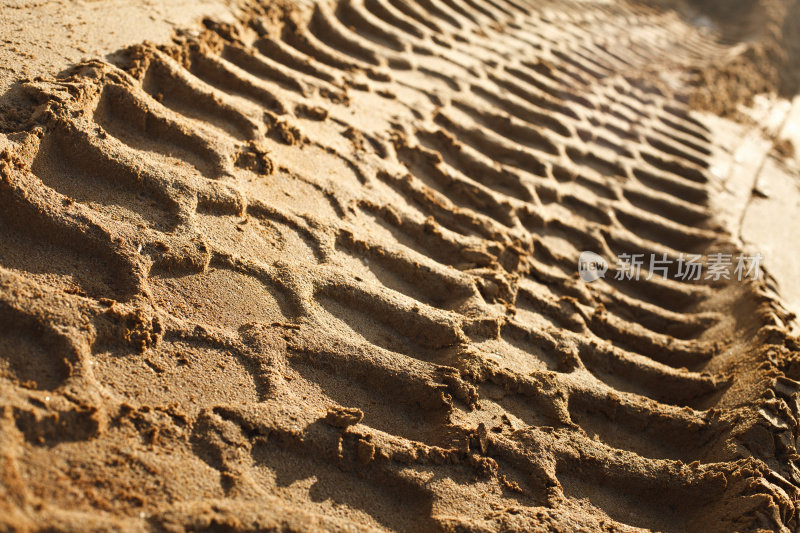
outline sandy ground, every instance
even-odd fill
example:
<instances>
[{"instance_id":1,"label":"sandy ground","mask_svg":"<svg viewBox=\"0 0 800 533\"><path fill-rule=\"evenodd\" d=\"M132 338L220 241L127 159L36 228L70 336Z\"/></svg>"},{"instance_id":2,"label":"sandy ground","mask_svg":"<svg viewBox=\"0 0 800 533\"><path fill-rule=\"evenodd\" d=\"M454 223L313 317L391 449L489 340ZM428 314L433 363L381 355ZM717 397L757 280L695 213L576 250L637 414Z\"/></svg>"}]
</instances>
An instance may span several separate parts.
<instances>
[{"instance_id":1,"label":"sandy ground","mask_svg":"<svg viewBox=\"0 0 800 533\"><path fill-rule=\"evenodd\" d=\"M798 164L785 139L797 139L799 106L787 100L738 94L726 74L754 71L744 52L786 42L787 32L740 43L712 8L698 13L634 3L498 0L344 0L302 3L64 3L3 5L0 143L0 530L297 531L795 531L800 526L797 440L800 435L800 359L790 311L799 308L795 277ZM717 279L681 280L676 269L635 280L580 280L575 262L588 249L611 261L620 253L730 255L763 251L767 273L756 280ZM721 118L702 105L703 78L728 97Z\"/></svg>"},{"instance_id":2,"label":"sandy ground","mask_svg":"<svg viewBox=\"0 0 800 533\"><path fill-rule=\"evenodd\" d=\"M756 191L742 216L741 223L741 238L752 248L759 247L772 258L767 265L777 284L778 291L789 309L796 315L800 316L800 263L797 259L800 255L800 192L798 179L800 166L800 152L795 148L800 146L800 98L796 97L789 103L785 101L779 108L784 113L782 122L775 126L777 143L789 141L791 148L789 153L776 152L774 144L754 182L754 187Z\"/></svg>"},{"instance_id":3,"label":"sandy ground","mask_svg":"<svg viewBox=\"0 0 800 533\"><path fill-rule=\"evenodd\" d=\"M81 61L105 56L122 48L145 41L168 42L176 30L196 27L202 17L209 16L230 22L234 21L236 6L232 3L213 0L117 1L70 1L64 0L46 1L2 0L0 15L0 93L4 93L19 79L51 76Z\"/></svg>"},{"instance_id":4,"label":"sandy ground","mask_svg":"<svg viewBox=\"0 0 800 533\"><path fill-rule=\"evenodd\" d=\"M771 287L780 295L782 303L795 315L800 314L800 286L796 282L800 274L800 267L796 259L800 253L797 212L800 205L800 189L798 185L800 155L793 147L800 144L800 98L789 100L775 97L759 96L751 107L740 107L740 113L747 119L741 124L704 113L696 115L710 126L721 152L712 158L711 169L715 193L712 201L718 211L718 217L749 253L763 255ZM797 327L797 319L791 321L793 329Z\"/></svg>"}]
</instances>

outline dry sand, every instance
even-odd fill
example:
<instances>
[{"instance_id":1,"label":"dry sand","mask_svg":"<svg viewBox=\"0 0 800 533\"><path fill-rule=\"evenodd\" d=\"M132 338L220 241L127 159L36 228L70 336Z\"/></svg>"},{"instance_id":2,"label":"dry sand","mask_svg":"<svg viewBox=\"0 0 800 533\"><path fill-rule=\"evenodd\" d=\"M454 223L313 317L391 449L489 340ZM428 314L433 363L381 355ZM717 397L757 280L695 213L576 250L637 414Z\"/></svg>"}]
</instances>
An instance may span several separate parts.
<instances>
[{"instance_id":1,"label":"dry sand","mask_svg":"<svg viewBox=\"0 0 800 533\"><path fill-rule=\"evenodd\" d=\"M741 228L732 229L716 198L721 164L728 184L753 175L717 133L731 125L696 114L699 72L721 72L742 49L723 19L692 19L683 8L597 1L451 0L341 0L334 2L210 4L133 3L130 21L115 16L112 2L59 4L68 16L90 11L85 49L98 58L68 68L78 50L71 37L22 34L17 45L33 56L31 65L6 64L0 136L0 529L19 531L330 531L795 531L800 527L797 441L800 427L800 351L772 278L749 282L664 279L581 282L575 264L582 249L613 257L620 253L739 253L743 248ZM4 35L15 35L16 19L63 22L51 6L26 4L1 24ZM159 14L151 38L133 24L154 10L180 13L179 24ZM117 28L121 33L118 50L100 39ZM64 43L57 53L44 52L46 39ZM188 22L200 12L208 16L201 25Z\"/></svg>"}]
</instances>

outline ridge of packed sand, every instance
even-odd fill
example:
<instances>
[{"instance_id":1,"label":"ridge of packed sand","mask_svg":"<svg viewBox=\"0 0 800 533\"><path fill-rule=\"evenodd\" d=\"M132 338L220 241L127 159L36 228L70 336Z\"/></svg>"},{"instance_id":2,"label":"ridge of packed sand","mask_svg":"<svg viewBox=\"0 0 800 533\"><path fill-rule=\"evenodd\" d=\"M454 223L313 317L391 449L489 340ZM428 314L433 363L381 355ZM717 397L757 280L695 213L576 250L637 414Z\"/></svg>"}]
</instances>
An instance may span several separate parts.
<instances>
[{"instance_id":1,"label":"ridge of packed sand","mask_svg":"<svg viewBox=\"0 0 800 533\"><path fill-rule=\"evenodd\" d=\"M745 250L712 197L721 179L736 181L743 165L716 133L718 124L691 111L696 69L729 57L736 46L668 9L629 3L499 0L342 0L297 4L285 2L198 6L205 18L199 27L183 4L134 4L138 18L155 9L177 10L179 31L165 41L164 14L151 40L120 36L124 50L92 49L95 59L10 86L0 131L0 528L12 530L455 531L794 531L799 527L797 449L800 390L798 346L771 278L684 281L671 268L666 278L581 281L575 264L581 251L594 251L612 262L620 253L738 255ZM101 4L77 4L75 12L97 12ZM729 130L738 146L748 131ZM52 66L74 58L67 49Z\"/></svg>"}]
</instances>

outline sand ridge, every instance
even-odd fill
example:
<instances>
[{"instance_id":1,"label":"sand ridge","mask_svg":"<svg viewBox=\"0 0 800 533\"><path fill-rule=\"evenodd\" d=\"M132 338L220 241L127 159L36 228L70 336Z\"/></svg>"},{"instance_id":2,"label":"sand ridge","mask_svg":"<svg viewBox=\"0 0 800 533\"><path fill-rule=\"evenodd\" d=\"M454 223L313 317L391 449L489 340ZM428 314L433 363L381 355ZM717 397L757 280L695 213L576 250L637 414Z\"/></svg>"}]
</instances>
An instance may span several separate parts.
<instances>
[{"instance_id":1,"label":"sand ridge","mask_svg":"<svg viewBox=\"0 0 800 533\"><path fill-rule=\"evenodd\" d=\"M690 114L688 66L725 53L726 48L672 13L632 4L555 1L536 6L515 0L342 0L297 6L271 2L244 10L237 24L206 20L203 32L180 32L169 45L141 44L21 87L28 104L0 139L0 324L10 333L0 340L4 525L13 529L318 530L586 531L651 529L668 531L792 530L798 527L796 448L800 368L795 341L785 334L787 315L765 282L686 283L676 279L583 283L576 276L577 253L736 253L739 249L708 208L708 161L717 148L706 127Z\"/></svg>"}]
</instances>

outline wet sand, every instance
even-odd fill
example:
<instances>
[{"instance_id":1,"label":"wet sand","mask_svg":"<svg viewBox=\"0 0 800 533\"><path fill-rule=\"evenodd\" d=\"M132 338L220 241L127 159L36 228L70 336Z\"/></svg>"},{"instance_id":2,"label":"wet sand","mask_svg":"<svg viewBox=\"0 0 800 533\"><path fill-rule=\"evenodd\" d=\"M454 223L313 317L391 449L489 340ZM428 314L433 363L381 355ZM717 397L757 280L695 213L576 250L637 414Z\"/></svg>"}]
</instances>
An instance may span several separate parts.
<instances>
[{"instance_id":1,"label":"wet sand","mask_svg":"<svg viewBox=\"0 0 800 533\"><path fill-rule=\"evenodd\" d=\"M699 24L682 10L634 3L496 0L342 0L336 2L203 4L204 20L174 4L132 4L138 14L179 10L185 20L159 15L152 32L175 31L171 38L123 36L115 47L96 41L90 59L76 65L71 50L4 71L0 144L0 527L11 530L456 531L793 531L799 526L797 453L800 361L787 307L774 278L684 281L676 276L582 282L576 264L580 251L595 251L612 263L620 253L681 254L747 253L763 239L732 222L753 206L752 193L768 159L796 178L789 154L772 150L787 133L774 136L740 114L700 106L697 72L721 72L742 48L719 26ZM754 144L752 159L736 156L745 139ZM25 36L31 55L47 46Z\"/></svg>"}]
</instances>

